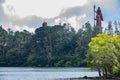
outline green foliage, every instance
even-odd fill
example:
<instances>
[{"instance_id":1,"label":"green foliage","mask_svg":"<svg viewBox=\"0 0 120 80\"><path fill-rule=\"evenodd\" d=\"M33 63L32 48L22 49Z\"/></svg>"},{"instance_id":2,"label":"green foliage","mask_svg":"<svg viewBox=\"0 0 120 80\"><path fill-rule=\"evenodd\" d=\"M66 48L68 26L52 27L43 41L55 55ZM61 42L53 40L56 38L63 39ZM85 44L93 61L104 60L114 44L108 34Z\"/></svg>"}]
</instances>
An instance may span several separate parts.
<instances>
[{"instance_id":1,"label":"green foliage","mask_svg":"<svg viewBox=\"0 0 120 80\"><path fill-rule=\"evenodd\" d=\"M19 50L18 48L14 48L14 49L9 50L6 55L7 63L8 66L14 66L12 65L17 66L21 66L24 62L24 58L23 60L24 56L23 54L24 54L23 50Z\"/></svg>"},{"instance_id":2,"label":"green foliage","mask_svg":"<svg viewBox=\"0 0 120 80\"><path fill-rule=\"evenodd\" d=\"M64 60L62 60L58 61L56 64L55 62L55 67L64 67L62 65L64 64Z\"/></svg>"},{"instance_id":3,"label":"green foliage","mask_svg":"<svg viewBox=\"0 0 120 80\"><path fill-rule=\"evenodd\" d=\"M86 63L84 59L86 58L86 54L88 49L88 43L90 42L93 35L94 30L92 28L89 22L87 22L83 28L82 28L77 32L75 32L74 28L71 27L70 24L58 25L52 26L40 27L36 29L34 34L32 34L26 30L13 32L11 29L8 29L8 31L4 30L1 26L0 29L0 66L24 66L43 67L80 67L86 66Z\"/></svg>"},{"instance_id":4,"label":"green foliage","mask_svg":"<svg viewBox=\"0 0 120 80\"><path fill-rule=\"evenodd\" d=\"M65 66L66 67L70 67L71 65L71 61L66 61Z\"/></svg>"},{"instance_id":5,"label":"green foliage","mask_svg":"<svg viewBox=\"0 0 120 80\"><path fill-rule=\"evenodd\" d=\"M100 73L101 73L102 70L104 76L105 75L116 73L115 72L118 68L116 67L119 67L119 61L120 63L119 58L119 54L120 56L119 51L120 47L117 46L120 46L120 37L119 35L111 36L107 35L109 34L98 34L96 37L92 38L91 42L89 43L89 47L88 52L86 56L87 56L87 62L92 66L97 68L99 72ZM98 74L100 75L102 74L100 74Z\"/></svg>"}]
</instances>

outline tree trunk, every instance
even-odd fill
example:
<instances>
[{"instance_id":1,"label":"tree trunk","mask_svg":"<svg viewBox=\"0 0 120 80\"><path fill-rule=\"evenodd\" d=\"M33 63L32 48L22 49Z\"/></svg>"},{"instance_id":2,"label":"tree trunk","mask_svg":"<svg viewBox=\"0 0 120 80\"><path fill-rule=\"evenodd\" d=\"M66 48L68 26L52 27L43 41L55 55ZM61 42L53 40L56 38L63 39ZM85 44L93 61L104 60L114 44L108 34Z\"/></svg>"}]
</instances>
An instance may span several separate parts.
<instances>
[{"instance_id":1,"label":"tree trunk","mask_svg":"<svg viewBox=\"0 0 120 80\"><path fill-rule=\"evenodd\" d=\"M107 68L105 68L105 77L106 79L108 75L107 72Z\"/></svg>"},{"instance_id":2,"label":"tree trunk","mask_svg":"<svg viewBox=\"0 0 120 80\"><path fill-rule=\"evenodd\" d=\"M103 76L101 75L101 71L99 66L97 66L99 77Z\"/></svg>"},{"instance_id":3,"label":"tree trunk","mask_svg":"<svg viewBox=\"0 0 120 80\"><path fill-rule=\"evenodd\" d=\"M104 68L102 72L104 74L102 74L104 77L105 73Z\"/></svg>"}]
</instances>

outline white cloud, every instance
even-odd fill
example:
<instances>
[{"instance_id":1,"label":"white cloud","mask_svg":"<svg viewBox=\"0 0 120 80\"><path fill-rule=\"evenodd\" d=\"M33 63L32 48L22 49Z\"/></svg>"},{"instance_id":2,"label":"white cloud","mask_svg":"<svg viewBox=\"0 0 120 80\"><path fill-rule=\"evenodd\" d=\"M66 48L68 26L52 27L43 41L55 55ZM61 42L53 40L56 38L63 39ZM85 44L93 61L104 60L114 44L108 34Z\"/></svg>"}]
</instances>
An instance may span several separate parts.
<instances>
[{"instance_id":1,"label":"white cloud","mask_svg":"<svg viewBox=\"0 0 120 80\"><path fill-rule=\"evenodd\" d=\"M19 31L28 30L30 32L34 32L35 28L31 28L27 26L21 26L16 25L12 26L15 27L11 29L14 31L19 30Z\"/></svg>"},{"instance_id":2,"label":"white cloud","mask_svg":"<svg viewBox=\"0 0 120 80\"><path fill-rule=\"evenodd\" d=\"M107 10L111 11L111 7L114 11L116 8L116 1L118 0L59 0L61 1L55 0L5 0L7 1L3 0L3 2L0 2L0 19L1 17L0 23L4 25L6 29L9 27L15 30L21 30L26 29L32 32L37 28L41 26L42 22L46 21L47 23L48 21L48 25L52 25L66 22L70 23L75 29L76 30L77 30L88 21L92 24L93 24L93 5L96 4L98 8L99 5L103 11L103 8L105 12ZM103 26L106 26L107 22L105 21L103 22ZM12 27L10 27L11 25L9 24L12 24ZM110 12L109 13L105 13L106 14L109 14ZM104 16L106 17L108 15ZM104 15L104 11L103 13ZM103 19L105 20L107 19Z\"/></svg>"},{"instance_id":3,"label":"white cloud","mask_svg":"<svg viewBox=\"0 0 120 80\"><path fill-rule=\"evenodd\" d=\"M34 33L35 29L34 27L31 27L23 25L24 26L17 25L10 22L11 23L5 24L4 24L3 28L6 30L8 30L8 28L12 29L15 33L15 31L19 31L28 30L30 32Z\"/></svg>"},{"instance_id":4,"label":"white cloud","mask_svg":"<svg viewBox=\"0 0 120 80\"><path fill-rule=\"evenodd\" d=\"M80 16L75 16L68 18L67 22L71 24L71 26L73 26L76 31L82 27L80 26L84 24L83 23L81 20L85 20L83 19L86 18L86 14L84 14ZM82 23L82 24L81 25L81 23Z\"/></svg>"},{"instance_id":5,"label":"white cloud","mask_svg":"<svg viewBox=\"0 0 120 80\"><path fill-rule=\"evenodd\" d=\"M102 23L102 27L107 28L108 26L108 22L103 21Z\"/></svg>"},{"instance_id":6,"label":"white cloud","mask_svg":"<svg viewBox=\"0 0 120 80\"><path fill-rule=\"evenodd\" d=\"M75 28L73 29L78 30L79 25L77 20L77 16L73 16L73 17L68 18L68 23L70 23L72 27L73 25L74 27Z\"/></svg>"},{"instance_id":7,"label":"white cloud","mask_svg":"<svg viewBox=\"0 0 120 80\"><path fill-rule=\"evenodd\" d=\"M80 6L84 5L87 1L88 0L75 0L77 1L71 0L59 0L61 1L55 0L6 0L6 3L4 4L5 6L3 7L7 7L9 5L13 6L15 10L15 15L22 17L31 16L29 15L34 15L45 18L49 18L53 17L51 18L58 16L61 11L63 8L67 8L71 7ZM8 11L6 8L6 12L8 13Z\"/></svg>"},{"instance_id":8,"label":"white cloud","mask_svg":"<svg viewBox=\"0 0 120 80\"><path fill-rule=\"evenodd\" d=\"M81 28L81 24L82 26L84 21L85 23L85 20L87 17L85 13L83 15L77 16L73 16L68 18L62 17L64 18L58 18L54 20L55 24L57 24L61 23L62 24L67 23L71 24L72 28L73 26L76 31L80 28Z\"/></svg>"}]
</instances>

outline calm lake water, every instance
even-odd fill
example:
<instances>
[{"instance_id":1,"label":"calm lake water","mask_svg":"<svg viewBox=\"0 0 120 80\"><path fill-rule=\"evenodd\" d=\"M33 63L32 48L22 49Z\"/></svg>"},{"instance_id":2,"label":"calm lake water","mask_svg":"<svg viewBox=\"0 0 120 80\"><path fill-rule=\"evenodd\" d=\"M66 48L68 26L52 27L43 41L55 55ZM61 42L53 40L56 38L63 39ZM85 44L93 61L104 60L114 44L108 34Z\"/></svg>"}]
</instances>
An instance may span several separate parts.
<instances>
[{"instance_id":1,"label":"calm lake water","mask_svg":"<svg viewBox=\"0 0 120 80\"><path fill-rule=\"evenodd\" d=\"M19 68L13 67L7 68L9 67L1 67L0 70L0 80L71 80L70 78L77 78L85 76L91 77L98 76L98 75L97 71L92 70L88 68ZM78 79L74 79L76 80Z\"/></svg>"}]
</instances>

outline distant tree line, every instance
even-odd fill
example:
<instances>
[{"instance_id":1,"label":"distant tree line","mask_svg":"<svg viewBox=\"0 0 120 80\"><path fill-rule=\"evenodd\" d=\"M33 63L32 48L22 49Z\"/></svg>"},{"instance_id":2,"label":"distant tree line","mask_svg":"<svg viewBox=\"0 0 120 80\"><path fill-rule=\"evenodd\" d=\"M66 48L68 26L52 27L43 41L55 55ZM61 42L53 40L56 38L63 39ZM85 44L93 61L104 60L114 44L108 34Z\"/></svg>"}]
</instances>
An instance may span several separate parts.
<instances>
[{"instance_id":1,"label":"distant tree line","mask_svg":"<svg viewBox=\"0 0 120 80\"><path fill-rule=\"evenodd\" d=\"M89 46L88 45L91 40L91 38L96 36L99 32L100 27L92 27L88 21L85 25L76 32L73 27L72 27L68 24L60 25L48 26L44 27L42 26L36 29L35 32L36 33L30 33L30 32L26 30L13 32L11 29L5 30L1 25L0 30L0 66L22 66L41 67L83 67L87 66L86 57L87 52L89 48ZM109 23L107 31L109 32L109 28L110 24Z\"/></svg>"}]
</instances>

